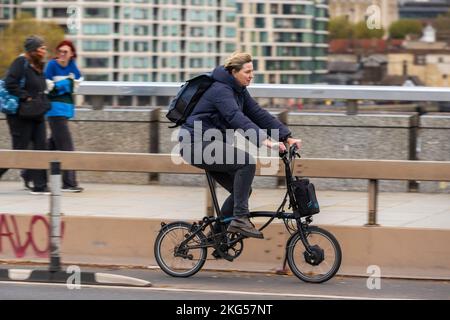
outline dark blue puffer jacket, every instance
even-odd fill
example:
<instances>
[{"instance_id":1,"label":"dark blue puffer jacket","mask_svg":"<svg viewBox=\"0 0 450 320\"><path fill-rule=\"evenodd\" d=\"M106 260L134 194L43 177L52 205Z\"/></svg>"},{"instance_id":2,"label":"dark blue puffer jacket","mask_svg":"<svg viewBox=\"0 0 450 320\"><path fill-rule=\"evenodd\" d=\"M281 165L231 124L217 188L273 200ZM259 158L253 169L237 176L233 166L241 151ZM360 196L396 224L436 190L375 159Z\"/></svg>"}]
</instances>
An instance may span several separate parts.
<instances>
[{"instance_id":1,"label":"dark blue puffer jacket","mask_svg":"<svg viewBox=\"0 0 450 320\"><path fill-rule=\"evenodd\" d=\"M270 129L279 129L279 140L284 141L291 134L288 128L268 112L259 106L257 102L252 98L246 88L239 85L233 76L222 66L217 66L213 72L213 77L215 81L207 91L203 95L191 114L181 128L188 130L191 135L193 142L194 134L194 121L202 121L202 132L198 132L197 135L203 134L207 129L218 129L223 132L227 129L241 129L245 131L249 129L255 129L259 138L257 144L259 147L266 137L267 137L261 129L266 129L269 136L271 134Z\"/></svg>"}]
</instances>

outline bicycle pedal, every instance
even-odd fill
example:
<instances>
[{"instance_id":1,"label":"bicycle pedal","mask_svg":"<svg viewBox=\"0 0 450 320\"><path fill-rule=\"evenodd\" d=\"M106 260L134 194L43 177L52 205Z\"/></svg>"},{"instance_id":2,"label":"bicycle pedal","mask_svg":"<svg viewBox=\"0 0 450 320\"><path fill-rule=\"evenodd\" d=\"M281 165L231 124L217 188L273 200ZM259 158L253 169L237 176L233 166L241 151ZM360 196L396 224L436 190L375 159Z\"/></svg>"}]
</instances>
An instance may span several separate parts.
<instances>
[{"instance_id":1,"label":"bicycle pedal","mask_svg":"<svg viewBox=\"0 0 450 320\"><path fill-rule=\"evenodd\" d=\"M234 258L227 254L222 252L222 253L216 249L212 252L212 256L217 259L224 259L231 262L235 259Z\"/></svg>"}]
</instances>

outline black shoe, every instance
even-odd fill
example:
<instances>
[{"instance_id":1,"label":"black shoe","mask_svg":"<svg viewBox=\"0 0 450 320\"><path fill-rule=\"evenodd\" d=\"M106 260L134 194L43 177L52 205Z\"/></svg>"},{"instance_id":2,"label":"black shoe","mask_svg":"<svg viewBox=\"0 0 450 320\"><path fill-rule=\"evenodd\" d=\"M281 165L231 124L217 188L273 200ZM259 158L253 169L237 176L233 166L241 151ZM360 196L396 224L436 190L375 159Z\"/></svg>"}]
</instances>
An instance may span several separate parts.
<instances>
[{"instance_id":1,"label":"black shoe","mask_svg":"<svg viewBox=\"0 0 450 320\"><path fill-rule=\"evenodd\" d=\"M248 217L243 217L235 218L230 224L227 230L227 232L234 233L239 233L247 237L252 237L261 239L264 238L263 234L258 230L255 227L250 221Z\"/></svg>"},{"instance_id":2,"label":"black shoe","mask_svg":"<svg viewBox=\"0 0 450 320\"><path fill-rule=\"evenodd\" d=\"M50 190L46 187L40 188L35 188L37 187L33 188L30 192L31 194L36 195L49 195L51 194Z\"/></svg>"},{"instance_id":3,"label":"black shoe","mask_svg":"<svg viewBox=\"0 0 450 320\"><path fill-rule=\"evenodd\" d=\"M24 183L24 189L27 190L33 190L33 187L31 186L31 182L30 180L26 180L22 178Z\"/></svg>"},{"instance_id":4,"label":"black shoe","mask_svg":"<svg viewBox=\"0 0 450 320\"><path fill-rule=\"evenodd\" d=\"M223 259L223 258L218 252L216 248L211 254L215 259Z\"/></svg>"},{"instance_id":5,"label":"black shoe","mask_svg":"<svg viewBox=\"0 0 450 320\"><path fill-rule=\"evenodd\" d=\"M84 189L80 187L76 186L78 187L64 187L60 190L63 192L66 192L79 193L83 191Z\"/></svg>"},{"instance_id":6,"label":"black shoe","mask_svg":"<svg viewBox=\"0 0 450 320\"><path fill-rule=\"evenodd\" d=\"M20 175L23 181L25 190L31 190L34 188L31 185L32 180L30 174L30 172L26 170L21 170Z\"/></svg>"}]
</instances>

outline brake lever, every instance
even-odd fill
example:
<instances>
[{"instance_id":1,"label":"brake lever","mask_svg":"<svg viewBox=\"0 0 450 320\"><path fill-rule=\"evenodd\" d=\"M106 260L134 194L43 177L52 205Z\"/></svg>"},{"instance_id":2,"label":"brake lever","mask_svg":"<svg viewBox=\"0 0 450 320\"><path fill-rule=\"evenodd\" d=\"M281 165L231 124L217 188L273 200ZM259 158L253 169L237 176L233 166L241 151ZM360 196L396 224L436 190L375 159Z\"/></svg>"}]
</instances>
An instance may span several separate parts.
<instances>
[{"instance_id":1,"label":"brake lever","mask_svg":"<svg viewBox=\"0 0 450 320\"><path fill-rule=\"evenodd\" d=\"M288 151L287 150L283 152L279 152L279 157L282 158L283 158L287 155Z\"/></svg>"}]
</instances>

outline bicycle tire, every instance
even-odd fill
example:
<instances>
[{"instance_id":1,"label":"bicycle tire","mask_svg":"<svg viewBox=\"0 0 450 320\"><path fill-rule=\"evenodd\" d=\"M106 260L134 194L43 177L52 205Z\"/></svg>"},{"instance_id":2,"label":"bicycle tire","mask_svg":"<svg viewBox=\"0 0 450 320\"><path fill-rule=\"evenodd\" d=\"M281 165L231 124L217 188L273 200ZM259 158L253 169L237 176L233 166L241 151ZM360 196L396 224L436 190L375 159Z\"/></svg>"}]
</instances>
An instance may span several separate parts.
<instances>
[{"instance_id":1,"label":"bicycle tire","mask_svg":"<svg viewBox=\"0 0 450 320\"><path fill-rule=\"evenodd\" d=\"M336 274L340 267L342 258L342 252L338 241L329 231L315 226L307 227L306 236L311 246L317 245L323 250L323 260L317 265L312 264L307 261L305 255L305 248L301 240L300 234L298 232L292 235L288 241L287 246L287 258L288 264L292 272L300 279L306 282L313 283L321 283L329 280ZM328 262L324 264L326 258L330 257L333 261L329 269L323 272L318 272L331 263ZM321 239L325 239L331 246L322 245L322 247L319 244ZM327 247L324 250L323 247Z\"/></svg>"},{"instance_id":2,"label":"bicycle tire","mask_svg":"<svg viewBox=\"0 0 450 320\"><path fill-rule=\"evenodd\" d=\"M203 266L206 260L207 252L207 248L199 248L195 249L197 253L195 259L196 260L182 257L176 257L174 253L177 245L179 245L186 237L186 235L191 233L191 224L181 221L175 222L165 225L160 231L155 239L154 250L155 257L158 264L165 273L174 277L188 277L193 275L199 271ZM190 242L194 241L197 244L201 244L205 242L206 237L202 232L198 232ZM167 245L167 250L166 249L164 242L170 234L172 241ZM175 267L175 265L168 260L171 258L175 260L183 267ZM177 238L175 232L182 236ZM170 253L166 254L166 252L168 249ZM186 256L190 250L187 250Z\"/></svg>"}]
</instances>

